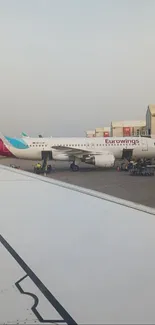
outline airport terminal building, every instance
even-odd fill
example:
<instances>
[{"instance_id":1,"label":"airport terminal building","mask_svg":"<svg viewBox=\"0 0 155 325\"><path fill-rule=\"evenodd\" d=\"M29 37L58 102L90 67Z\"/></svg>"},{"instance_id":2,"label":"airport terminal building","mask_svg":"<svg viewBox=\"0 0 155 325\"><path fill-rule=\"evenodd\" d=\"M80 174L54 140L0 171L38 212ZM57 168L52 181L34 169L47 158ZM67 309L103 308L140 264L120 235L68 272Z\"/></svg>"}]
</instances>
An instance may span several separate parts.
<instances>
[{"instance_id":1,"label":"airport terminal building","mask_svg":"<svg viewBox=\"0 0 155 325\"><path fill-rule=\"evenodd\" d=\"M96 128L95 130L87 131L86 133L86 137L119 137L140 136L147 136L155 138L155 105L153 104L149 104L146 113L146 119L137 121L138 120L124 121L112 121L110 127L104 127Z\"/></svg>"},{"instance_id":2,"label":"airport terminal building","mask_svg":"<svg viewBox=\"0 0 155 325\"><path fill-rule=\"evenodd\" d=\"M111 136L114 137L121 137L138 136L143 135L145 134L146 126L146 121L142 121L144 120L140 121L118 121L111 122Z\"/></svg>"},{"instance_id":3,"label":"airport terminal building","mask_svg":"<svg viewBox=\"0 0 155 325\"><path fill-rule=\"evenodd\" d=\"M155 137L155 105L149 105L146 113L146 130L147 134L152 136Z\"/></svg>"}]
</instances>

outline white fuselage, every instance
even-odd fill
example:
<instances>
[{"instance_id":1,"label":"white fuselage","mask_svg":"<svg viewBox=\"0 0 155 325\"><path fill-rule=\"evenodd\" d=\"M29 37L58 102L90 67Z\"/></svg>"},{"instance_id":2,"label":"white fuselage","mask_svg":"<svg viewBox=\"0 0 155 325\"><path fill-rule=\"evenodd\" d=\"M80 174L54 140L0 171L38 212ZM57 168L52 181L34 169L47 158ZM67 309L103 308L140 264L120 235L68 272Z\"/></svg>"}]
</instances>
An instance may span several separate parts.
<instances>
[{"instance_id":1,"label":"white fuselage","mask_svg":"<svg viewBox=\"0 0 155 325\"><path fill-rule=\"evenodd\" d=\"M104 153L109 152L114 155L115 159L121 159L124 150L132 150L132 157L137 159L145 157L146 158L155 158L155 142L152 138L136 137L117 137L105 138L101 137L91 138L85 138L81 137L77 138L69 137L71 138L24 138L24 142L29 146L25 149L19 149L12 146L8 147L12 154L18 158L24 159L37 160L42 160L42 152L47 151L52 152L52 156L54 160L64 160L69 161L73 159L68 155L66 150L53 149L52 146L60 146L81 151L81 156L79 154L78 158L83 157L82 151L88 152L88 154L100 154Z\"/></svg>"}]
</instances>

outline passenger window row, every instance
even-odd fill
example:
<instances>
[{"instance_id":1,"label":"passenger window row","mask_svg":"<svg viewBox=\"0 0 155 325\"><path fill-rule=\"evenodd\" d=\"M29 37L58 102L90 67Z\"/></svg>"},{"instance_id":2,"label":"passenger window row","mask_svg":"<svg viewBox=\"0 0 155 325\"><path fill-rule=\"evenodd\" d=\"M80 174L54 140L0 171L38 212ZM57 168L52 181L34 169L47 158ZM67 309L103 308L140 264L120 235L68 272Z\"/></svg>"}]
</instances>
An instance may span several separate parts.
<instances>
[{"instance_id":1,"label":"passenger window row","mask_svg":"<svg viewBox=\"0 0 155 325\"><path fill-rule=\"evenodd\" d=\"M80 144L82 145L78 144L54 144L52 145L59 146L74 147L78 147L76 146L81 147L86 146L86 144ZM91 146L101 146L99 147L104 146L121 146L125 145L125 143L118 143L116 144L110 143L106 144L94 144ZM34 143L36 144L32 143L34 144L30 145L30 147L46 147L48 146L44 143L45 144L40 144ZM126 144L129 145L127 146L132 145L134 144L130 143ZM92 145L87 144L87 148L88 147ZM140 145L139 143L138 145Z\"/></svg>"},{"instance_id":2,"label":"passenger window row","mask_svg":"<svg viewBox=\"0 0 155 325\"><path fill-rule=\"evenodd\" d=\"M29 146L32 147L47 147L47 145L43 144L42 145L34 144Z\"/></svg>"}]
</instances>

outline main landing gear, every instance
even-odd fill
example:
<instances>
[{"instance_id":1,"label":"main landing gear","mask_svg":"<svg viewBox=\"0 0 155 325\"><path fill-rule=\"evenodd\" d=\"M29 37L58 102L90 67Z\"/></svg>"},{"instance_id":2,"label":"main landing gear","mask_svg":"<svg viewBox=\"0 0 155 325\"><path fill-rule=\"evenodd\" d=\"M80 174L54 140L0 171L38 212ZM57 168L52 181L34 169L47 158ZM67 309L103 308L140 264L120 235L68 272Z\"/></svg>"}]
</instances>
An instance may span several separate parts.
<instances>
[{"instance_id":1,"label":"main landing gear","mask_svg":"<svg viewBox=\"0 0 155 325\"><path fill-rule=\"evenodd\" d=\"M73 171L79 171L79 166L77 165L73 162L72 164L71 162L70 169Z\"/></svg>"}]
</instances>

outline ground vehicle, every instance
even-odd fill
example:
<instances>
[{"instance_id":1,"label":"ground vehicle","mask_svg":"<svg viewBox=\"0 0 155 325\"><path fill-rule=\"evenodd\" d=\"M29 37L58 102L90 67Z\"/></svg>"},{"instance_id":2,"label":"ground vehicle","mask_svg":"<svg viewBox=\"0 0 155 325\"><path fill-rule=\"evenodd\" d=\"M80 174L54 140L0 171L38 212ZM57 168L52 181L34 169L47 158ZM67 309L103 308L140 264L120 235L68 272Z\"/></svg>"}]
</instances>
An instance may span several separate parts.
<instances>
[{"instance_id":1,"label":"ground vehicle","mask_svg":"<svg viewBox=\"0 0 155 325\"><path fill-rule=\"evenodd\" d=\"M154 174L154 166L150 165L145 166L141 166L136 164L130 169L130 175L137 176L153 176Z\"/></svg>"},{"instance_id":2,"label":"ground vehicle","mask_svg":"<svg viewBox=\"0 0 155 325\"><path fill-rule=\"evenodd\" d=\"M20 169L20 166L16 166L15 164L10 164L10 167L17 169Z\"/></svg>"},{"instance_id":3,"label":"ground vehicle","mask_svg":"<svg viewBox=\"0 0 155 325\"><path fill-rule=\"evenodd\" d=\"M51 165L47 165L47 167L46 171L44 166L40 164L36 164L34 167L34 173L39 174L46 172L46 173L50 173L52 169L52 166Z\"/></svg>"}]
</instances>

